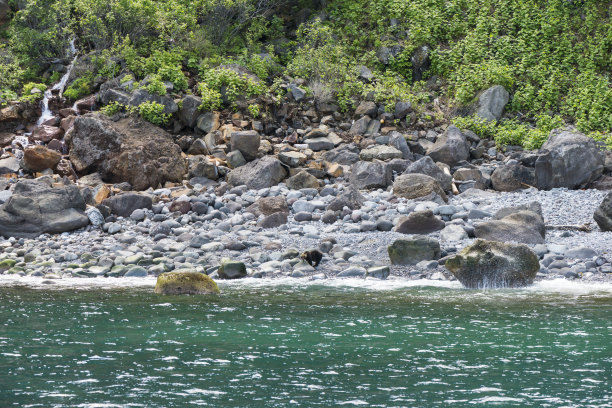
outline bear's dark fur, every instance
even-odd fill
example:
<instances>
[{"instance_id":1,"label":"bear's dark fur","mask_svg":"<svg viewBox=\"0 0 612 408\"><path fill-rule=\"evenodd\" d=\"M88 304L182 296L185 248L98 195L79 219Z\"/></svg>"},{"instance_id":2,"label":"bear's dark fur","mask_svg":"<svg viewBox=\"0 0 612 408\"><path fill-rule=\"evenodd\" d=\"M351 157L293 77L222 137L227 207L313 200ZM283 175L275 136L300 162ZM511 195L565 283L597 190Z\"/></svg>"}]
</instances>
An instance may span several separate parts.
<instances>
[{"instance_id":1,"label":"bear's dark fur","mask_svg":"<svg viewBox=\"0 0 612 408\"><path fill-rule=\"evenodd\" d=\"M319 265L322 259L323 255L321 251L317 250L308 250L310 251L306 251L301 254L301 259L303 259L307 261L311 266L316 267Z\"/></svg>"}]
</instances>

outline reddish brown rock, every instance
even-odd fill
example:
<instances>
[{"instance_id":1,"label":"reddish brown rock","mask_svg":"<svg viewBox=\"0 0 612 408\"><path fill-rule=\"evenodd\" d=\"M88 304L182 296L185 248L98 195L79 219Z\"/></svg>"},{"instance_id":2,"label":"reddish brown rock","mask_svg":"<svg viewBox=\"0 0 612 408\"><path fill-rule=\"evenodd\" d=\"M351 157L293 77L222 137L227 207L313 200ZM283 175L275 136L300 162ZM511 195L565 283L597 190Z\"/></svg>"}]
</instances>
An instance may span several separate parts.
<instances>
[{"instance_id":1,"label":"reddish brown rock","mask_svg":"<svg viewBox=\"0 0 612 408\"><path fill-rule=\"evenodd\" d=\"M34 140L41 141L47 143L54 139L61 139L64 133L62 129L57 127L50 126L44 125L39 125L32 133L32 137Z\"/></svg>"},{"instance_id":2,"label":"reddish brown rock","mask_svg":"<svg viewBox=\"0 0 612 408\"><path fill-rule=\"evenodd\" d=\"M43 146L36 146L25 149L23 158L25 166L32 171L41 171L47 169L54 169L61 159L61 154L56 151L47 148Z\"/></svg>"},{"instance_id":3,"label":"reddish brown rock","mask_svg":"<svg viewBox=\"0 0 612 408\"><path fill-rule=\"evenodd\" d=\"M72 115L73 116L64 117L66 118L61 119L60 125L62 129L66 132L71 128L73 127L76 116Z\"/></svg>"},{"instance_id":4,"label":"reddish brown rock","mask_svg":"<svg viewBox=\"0 0 612 408\"><path fill-rule=\"evenodd\" d=\"M175 201L171 204L170 208L170 212L180 212L184 214L188 213L191 209L191 203L188 201Z\"/></svg>"},{"instance_id":5,"label":"reddish brown rock","mask_svg":"<svg viewBox=\"0 0 612 408\"><path fill-rule=\"evenodd\" d=\"M62 153L64 152L65 146L63 142L59 140L55 139L53 139L48 143L47 148Z\"/></svg>"},{"instance_id":6,"label":"reddish brown rock","mask_svg":"<svg viewBox=\"0 0 612 408\"><path fill-rule=\"evenodd\" d=\"M76 171L82 174L88 174L99 171L105 181L116 183L128 181L135 190L144 190L150 187L154 188L167 182L181 182L188 169L180 148L168 133L162 129L144 121L125 118L115 123L104 115L94 113L77 117L72 131L73 135L70 144L70 159Z\"/></svg>"},{"instance_id":7,"label":"reddish brown rock","mask_svg":"<svg viewBox=\"0 0 612 408\"><path fill-rule=\"evenodd\" d=\"M0 110L0 123L3 122L8 122L17 121L21 119L20 113L18 107L13 105L14 106L9 106L4 108Z\"/></svg>"},{"instance_id":8,"label":"reddish brown rock","mask_svg":"<svg viewBox=\"0 0 612 408\"><path fill-rule=\"evenodd\" d=\"M67 117L76 115L77 113L74 109L70 108L64 108L59 110L59 113L62 118L67 118Z\"/></svg>"},{"instance_id":9,"label":"reddish brown rock","mask_svg":"<svg viewBox=\"0 0 612 408\"><path fill-rule=\"evenodd\" d=\"M4 147L10 145L14 139L15 137L15 135L11 133L6 133L0 132L0 147Z\"/></svg>"},{"instance_id":10,"label":"reddish brown rock","mask_svg":"<svg viewBox=\"0 0 612 408\"><path fill-rule=\"evenodd\" d=\"M94 109L95 105L95 95L91 95L87 97L79 100L78 100L75 105L78 111L91 111Z\"/></svg>"},{"instance_id":11,"label":"reddish brown rock","mask_svg":"<svg viewBox=\"0 0 612 408\"><path fill-rule=\"evenodd\" d=\"M59 118L57 117L53 117L43 122L42 125L56 127L59 125Z\"/></svg>"}]
</instances>

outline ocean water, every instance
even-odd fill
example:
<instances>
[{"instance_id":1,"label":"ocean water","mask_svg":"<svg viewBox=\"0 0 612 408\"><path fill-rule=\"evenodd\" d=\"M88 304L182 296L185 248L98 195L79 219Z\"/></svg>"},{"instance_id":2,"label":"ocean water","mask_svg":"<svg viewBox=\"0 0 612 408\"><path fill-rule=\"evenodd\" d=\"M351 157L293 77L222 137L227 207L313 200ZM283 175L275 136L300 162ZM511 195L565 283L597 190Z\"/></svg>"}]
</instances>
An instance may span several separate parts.
<instances>
[{"instance_id":1,"label":"ocean water","mask_svg":"<svg viewBox=\"0 0 612 408\"><path fill-rule=\"evenodd\" d=\"M159 296L152 293L152 281L106 280L104 286L85 279L46 285L0 281L0 407L357 407L612 407L612 287L561 282L545 282L528 289L475 291L462 289L457 284L422 281L331 281L305 284L297 280L277 281L252 280L220 284L221 296Z\"/></svg>"}]
</instances>

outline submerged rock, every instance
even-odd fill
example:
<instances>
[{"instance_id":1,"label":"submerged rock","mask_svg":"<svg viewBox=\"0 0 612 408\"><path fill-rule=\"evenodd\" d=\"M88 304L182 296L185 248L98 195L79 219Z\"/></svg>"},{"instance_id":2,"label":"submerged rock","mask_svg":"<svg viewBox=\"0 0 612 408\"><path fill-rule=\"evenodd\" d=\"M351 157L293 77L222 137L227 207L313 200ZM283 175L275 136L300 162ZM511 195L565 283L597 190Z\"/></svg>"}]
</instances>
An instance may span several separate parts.
<instances>
[{"instance_id":1,"label":"submerged rock","mask_svg":"<svg viewBox=\"0 0 612 408\"><path fill-rule=\"evenodd\" d=\"M446 261L445 266L465 287L474 289L487 288L522 287L532 284L535 277L540 268L538 256L524 244L513 244L479 239L455 256Z\"/></svg>"},{"instance_id":2,"label":"submerged rock","mask_svg":"<svg viewBox=\"0 0 612 408\"><path fill-rule=\"evenodd\" d=\"M154 293L167 295L190 294L218 294L219 290L217 285L212 278L204 274L188 270L179 270L171 272L163 273L158 276Z\"/></svg>"}]
</instances>

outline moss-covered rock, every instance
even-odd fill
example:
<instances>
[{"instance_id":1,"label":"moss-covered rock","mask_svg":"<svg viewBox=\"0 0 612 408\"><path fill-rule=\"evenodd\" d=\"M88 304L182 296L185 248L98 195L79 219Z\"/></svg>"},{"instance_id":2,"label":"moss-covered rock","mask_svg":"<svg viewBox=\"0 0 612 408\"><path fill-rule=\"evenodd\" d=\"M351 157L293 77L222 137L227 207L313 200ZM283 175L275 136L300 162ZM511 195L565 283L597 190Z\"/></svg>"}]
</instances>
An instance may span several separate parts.
<instances>
[{"instance_id":1,"label":"moss-covered rock","mask_svg":"<svg viewBox=\"0 0 612 408\"><path fill-rule=\"evenodd\" d=\"M228 259L223 259L219 267L218 272L219 278L224 279L236 279L243 278L247 276L247 270L245 264L241 262L235 261Z\"/></svg>"},{"instance_id":2,"label":"moss-covered rock","mask_svg":"<svg viewBox=\"0 0 612 408\"><path fill-rule=\"evenodd\" d=\"M540 268L538 257L530 248L522 244L514 244L478 239L471 245L463 249L460 253L446 261L445 266L466 288L489 288L512 287L522 287L532 284L535 277Z\"/></svg>"},{"instance_id":3,"label":"moss-covered rock","mask_svg":"<svg viewBox=\"0 0 612 408\"><path fill-rule=\"evenodd\" d=\"M176 271L164 273L158 276L155 289L155 293L160 294L218 294L219 290L217 284L207 275L190 270L176 270Z\"/></svg>"},{"instance_id":4,"label":"moss-covered rock","mask_svg":"<svg viewBox=\"0 0 612 408\"><path fill-rule=\"evenodd\" d=\"M405 238L397 239L393 244L388 247L388 252L392 265L415 265L419 262L425 260L436 260L440 258L441 254L440 246L438 240L421 235L416 235L410 238Z\"/></svg>"},{"instance_id":5,"label":"moss-covered rock","mask_svg":"<svg viewBox=\"0 0 612 408\"><path fill-rule=\"evenodd\" d=\"M5 259L0 261L0 272L3 272L10 269L16 264L16 260L12 259Z\"/></svg>"}]
</instances>

